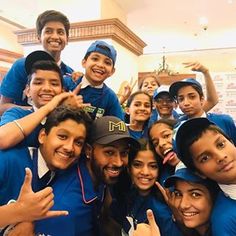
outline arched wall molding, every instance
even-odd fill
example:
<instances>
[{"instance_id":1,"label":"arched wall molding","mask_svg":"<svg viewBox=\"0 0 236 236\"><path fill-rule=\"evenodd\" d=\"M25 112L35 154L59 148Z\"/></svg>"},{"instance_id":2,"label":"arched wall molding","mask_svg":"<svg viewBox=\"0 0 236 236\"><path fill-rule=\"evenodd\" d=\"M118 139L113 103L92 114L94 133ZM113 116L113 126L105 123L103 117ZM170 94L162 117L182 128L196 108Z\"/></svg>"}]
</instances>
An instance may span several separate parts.
<instances>
[{"instance_id":1,"label":"arched wall molding","mask_svg":"<svg viewBox=\"0 0 236 236\"><path fill-rule=\"evenodd\" d=\"M69 41L93 40L109 38L117 42L135 54L139 56L143 54L143 48L147 45L124 24L120 20L116 18L108 19L88 21L73 23L71 25L69 37ZM35 29L24 29L15 31L19 43L23 45L31 45L39 43Z\"/></svg>"}]
</instances>

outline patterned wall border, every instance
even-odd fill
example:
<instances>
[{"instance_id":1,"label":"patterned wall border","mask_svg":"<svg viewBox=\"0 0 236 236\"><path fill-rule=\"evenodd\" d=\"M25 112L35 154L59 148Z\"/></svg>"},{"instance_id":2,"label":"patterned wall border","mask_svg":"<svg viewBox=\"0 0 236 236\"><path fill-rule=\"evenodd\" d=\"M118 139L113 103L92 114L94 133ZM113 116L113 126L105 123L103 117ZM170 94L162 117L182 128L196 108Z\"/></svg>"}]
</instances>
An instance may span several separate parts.
<instances>
[{"instance_id":1,"label":"patterned wall border","mask_svg":"<svg viewBox=\"0 0 236 236\"><path fill-rule=\"evenodd\" d=\"M17 59L23 57L23 55L15 52L10 51L3 49L0 48L0 62L3 61L1 62L6 62L11 64Z\"/></svg>"},{"instance_id":2,"label":"patterned wall border","mask_svg":"<svg viewBox=\"0 0 236 236\"><path fill-rule=\"evenodd\" d=\"M138 56L143 54L143 49L146 45L144 42L117 18L113 18L111 19L107 19L101 20L80 22L71 24L70 32L69 41L94 40L104 38L109 38L117 42L123 46L131 51ZM37 44L38 41L35 29L24 29L15 31L19 43L23 45Z\"/></svg>"}]
</instances>

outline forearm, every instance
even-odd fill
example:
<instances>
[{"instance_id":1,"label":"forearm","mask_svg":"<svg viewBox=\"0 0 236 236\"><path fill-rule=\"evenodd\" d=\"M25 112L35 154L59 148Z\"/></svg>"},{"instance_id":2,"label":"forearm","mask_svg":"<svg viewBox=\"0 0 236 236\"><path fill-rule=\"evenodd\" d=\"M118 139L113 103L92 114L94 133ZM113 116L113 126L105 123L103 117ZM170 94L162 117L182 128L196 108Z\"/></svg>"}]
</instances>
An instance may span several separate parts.
<instances>
[{"instance_id":1,"label":"forearm","mask_svg":"<svg viewBox=\"0 0 236 236\"><path fill-rule=\"evenodd\" d=\"M19 203L15 202L16 203L11 203L7 205L0 206L0 228L3 228L7 226L8 225L12 224L16 224L16 223L24 221L26 217L24 217L23 211ZM25 214L27 215L27 210L25 210Z\"/></svg>"},{"instance_id":2,"label":"forearm","mask_svg":"<svg viewBox=\"0 0 236 236\"><path fill-rule=\"evenodd\" d=\"M206 89L206 100L203 106L204 111L206 111L206 112L213 108L218 102L218 97L216 89L214 83L208 70L207 70L203 72L205 81Z\"/></svg>"},{"instance_id":3,"label":"forearm","mask_svg":"<svg viewBox=\"0 0 236 236\"><path fill-rule=\"evenodd\" d=\"M38 110L20 119L16 120L16 122L10 122L0 127L0 149L5 149L14 146L20 142L34 130L47 115L51 110L52 109L49 109L47 105L45 105Z\"/></svg>"}]
</instances>

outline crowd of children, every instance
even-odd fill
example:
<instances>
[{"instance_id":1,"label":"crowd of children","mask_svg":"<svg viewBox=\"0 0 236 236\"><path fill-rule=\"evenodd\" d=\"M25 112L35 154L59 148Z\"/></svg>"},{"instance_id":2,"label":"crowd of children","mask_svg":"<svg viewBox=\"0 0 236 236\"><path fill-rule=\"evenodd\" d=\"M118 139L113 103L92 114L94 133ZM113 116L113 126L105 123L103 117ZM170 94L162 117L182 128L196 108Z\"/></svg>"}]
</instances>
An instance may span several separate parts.
<instances>
[{"instance_id":1,"label":"crowd of children","mask_svg":"<svg viewBox=\"0 0 236 236\"><path fill-rule=\"evenodd\" d=\"M75 72L61 61L61 53L68 41L70 23L66 16L59 11L49 10L39 15L36 24L37 33L44 50L30 53L27 57L17 60L2 81L0 89L1 96L0 103L1 118L0 123L0 235L86 236L98 235L107 236L125 235L136 236L201 236L236 235L236 203L236 191L234 187L236 183L236 127L230 115L207 113L218 101L217 94L208 69L198 62L187 62L185 66L204 75L206 86L206 100L201 85L196 79L190 78L172 83L170 87L160 84L155 76L146 76L139 85L138 91L132 92L135 83L126 86L123 94L118 98L114 91L105 84L105 80L114 74L117 52L113 46L101 40L93 42L86 51L82 63L84 74ZM177 106L182 111L181 115L176 111Z\"/></svg>"}]
</instances>

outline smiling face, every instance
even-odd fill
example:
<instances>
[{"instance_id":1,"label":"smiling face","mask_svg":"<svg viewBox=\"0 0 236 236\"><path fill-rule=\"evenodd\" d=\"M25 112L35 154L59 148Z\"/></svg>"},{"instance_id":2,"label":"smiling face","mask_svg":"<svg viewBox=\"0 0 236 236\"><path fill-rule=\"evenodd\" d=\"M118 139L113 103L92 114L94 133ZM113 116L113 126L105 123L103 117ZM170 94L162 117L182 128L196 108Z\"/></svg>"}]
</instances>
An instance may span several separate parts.
<instances>
[{"instance_id":1,"label":"smiling face","mask_svg":"<svg viewBox=\"0 0 236 236\"><path fill-rule=\"evenodd\" d=\"M156 89L160 86L159 85L156 78L155 78L151 76L149 77L145 77L142 83L142 85L140 89L141 90L146 92L151 96L153 96L155 89Z\"/></svg>"},{"instance_id":2,"label":"smiling face","mask_svg":"<svg viewBox=\"0 0 236 236\"><path fill-rule=\"evenodd\" d=\"M205 176L219 183L224 184L236 184L236 147L226 138L218 132L211 130L206 130L199 139L192 144L189 149L193 159L194 165L199 172Z\"/></svg>"},{"instance_id":3,"label":"smiling face","mask_svg":"<svg viewBox=\"0 0 236 236\"><path fill-rule=\"evenodd\" d=\"M204 185L191 182L183 181L185 180L177 179L175 185L174 195L175 197L175 206L176 206L185 226L189 228L195 228L203 236L209 226L209 221L211 212L213 205L210 193Z\"/></svg>"},{"instance_id":4,"label":"smiling face","mask_svg":"<svg viewBox=\"0 0 236 236\"><path fill-rule=\"evenodd\" d=\"M128 160L129 146L126 139L122 139L117 141L116 141L106 145L95 144L91 147L86 149L86 153L89 158L88 167L93 178L95 183L100 183L102 182L109 185L116 183L121 172L124 166L127 166Z\"/></svg>"},{"instance_id":5,"label":"smiling face","mask_svg":"<svg viewBox=\"0 0 236 236\"><path fill-rule=\"evenodd\" d=\"M87 58L82 60L82 65L84 69L85 67L85 75L87 79L92 85L96 86L101 85L104 81L106 79L112 75L115 71L115 68L114 68L112 59L100 53L96 52L92 52Z\"/></svg>"},{"instance_id":6,"label":"smiling face","mask_svg":"<svg viewBox=\"0 0 236 236\"><path fill-rule=\"evenodd\" d=\"M32 74L32 79L31 77L30 85L27 85L26 90L25 89L26 94L32 101L37 108L39 108L44 105L51 101L53 97L61 93L62 91L62 86L59 74L58 73L54 71L42 70L36 70L36 72Z\"/></svg>"},{"instance_id":7,"label":"smiling face","mask_svg":"<svg viewBox=\"0 0 236 236\"><path fill-rule=\"evenodd\" d=\"M55 21L50 21L45 24L43 28L40 37L39 35L39 40L43 47L45 51L46 51L50 54L58 61L60 58L61 51L64 49L68 42L68 38L66 34L66 31L64 25L60 22Z\"/></svg>"},{"instance_id":8,"label":"smiling face","mask_svg":"<svg viewBox=\"0 0 236 236\"><path fill-rule=\"evenodd\" d=\"M189 86L184 86L179 89L178 92L177 99L179 106L182 112L190 118L199 117L203 114L204 111L202 107L203 107L204 99L202 96L201 98L199 94L192 86L188 85Z\"/></svg>"},{"instance_id":9,"label":"smiling face","mask_svg":"<svg viewBox=\"0 0 236 236\"><path fill-rule=\"evenodd\" d=\"M167 94L169 93L162 93L155 99L154 103L159 115L160 115L161 118L168 118L172 116L172 112L175 104L173 99Z\"/></svg>"},{"instance_id":10,"label":"smiling face","mask_svg":"<svg viewBox=\"0 0 236 236\"><path fill-rule=\"evenodd\" d=\"M85 141L86 135L86 128L84 124L78 123L70 119L68 119L60 123L56 126L52 127L48 134L46 134L44 129L41 130L39 136L40 150L42 155L46 162L48 167L50 170L61 169L65 169L72 165L76 161L80 155Z\"/></svg>"},{"instance_id":11,"label":"smiling face","mask_svg":"<svg viewBox=\"0 0 236 236\"><path fill-rule=\"evenodd\" d=\"M136 95L135 95L130 105L126 110L126 111L130 116L130 123L139 122L146 122L150 117L152 111L152 107L150 97L147 95L143 93L141 93Z\"/></svg>"},{"instance_id":12,"label":"smiling face","mask_svg":"<svg viewBox=\"0 0 236 236\"><path fill-rule=\"evenodd\" d=\"M158 166L157 161L154 154L151 150L143 150L139 151L134 159L131 164L130 171L131 178L133 183L136 187L141 195L145 195L149 194L158 177Z\"/></svg>"},{"instance_id":13,"label":"smiling face","mask_svg":"<svg viewBox=\"0 0 236 236\"><path fill-rule=\"evenodd\" d=\"M156 152L163 160L163 164L167 163L171 165L171 166L175 166L179 163L179 159L178 159L176 154L173 151L173 146L172 142L173 136L173 130L171 127L164 123L157 123L152 126L149 132L151 140Z\"/></svg>"}]
</instances>

